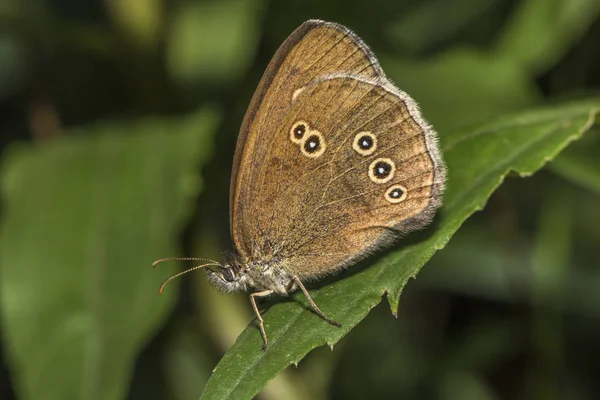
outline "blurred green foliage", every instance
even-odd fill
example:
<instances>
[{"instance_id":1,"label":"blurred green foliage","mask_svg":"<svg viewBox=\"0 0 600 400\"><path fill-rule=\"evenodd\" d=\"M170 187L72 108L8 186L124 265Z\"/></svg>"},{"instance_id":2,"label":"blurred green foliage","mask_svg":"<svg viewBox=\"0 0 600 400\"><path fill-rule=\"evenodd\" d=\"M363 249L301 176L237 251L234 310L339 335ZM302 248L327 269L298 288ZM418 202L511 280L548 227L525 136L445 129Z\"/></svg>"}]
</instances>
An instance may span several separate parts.
<instances>
[{"instance_id":1,"label":"blurred green foliage","mask_svg":"<svg viewBox=\"0 0 600 400\"><path fill-rule=\"evenodd\" d=\"M16 148L5 158L2 192L5 204L0 243L2 274L2 308L5 338L10 345L11 364L19 374L16 386L25 398L74 398L101 399L121 397L138 349L165 319L165 315L173 304L174 292L168 292L163 299L156 295L156 279L150 274L140 274L137 265L148 265L165 253L175 253L175 240L190 214L191 200L200 188L193 170L211 153L212 130L215 123L214 112L205 112L175 121L146 120L88 128L77 137L56 140L42 148ZM53 368L58 357L63 368Z\"/></svg>"},{"instance_id":2,"label":"blurred green foliage","mask_svg":"<svg viewBox=\"0 0 600 400\"><path fill-rule=\"evenodd\" d=\"M280 346L261 354L256 326L251 323L215 373L204 397L214 398L226 388L234 399L251 396L290 362L302 362L279 373L258 395L262 399L389 398L494 399L498 398L583 399L599 397L600 272L598 266L600 235L600 139L592 120L600 95L600 2L596 0L399 0L347 1L179 0L99 1L5 0L0 3L0 135L1 141L0 288L1 354L0 396L4 399L199 398L217 363L252 318L246 294L221 295L208 286L200 273L174 283L159 297L157 285L180 265L148 269L152 259L176 254L217 258L229 247L228 186L236 135L248 102L271 56L288 34L307 18L319 18L343 23L358 33L377 53L388 76L420 103L424 115L439 131L450 167L449 190L443 212L430 230L410 235L387 253L314 288L316 300L345 320L343 330L332 329L304 310L301 296L275 303L265 315L270 336L280 338ZM510 170L528 176L549 161L548 167L529 179L509 179L489 197ZM386 289L393 309L399 308L397 320L378 302ZM405 282L453 236L451 242L434 256L398 298ZM557 156L560 150L587 129L585 136ZM324 346L304 355L323 343L338 342L332 352ZM484 206L455 233L467 217Z\"/></svg>"}]
</instances>

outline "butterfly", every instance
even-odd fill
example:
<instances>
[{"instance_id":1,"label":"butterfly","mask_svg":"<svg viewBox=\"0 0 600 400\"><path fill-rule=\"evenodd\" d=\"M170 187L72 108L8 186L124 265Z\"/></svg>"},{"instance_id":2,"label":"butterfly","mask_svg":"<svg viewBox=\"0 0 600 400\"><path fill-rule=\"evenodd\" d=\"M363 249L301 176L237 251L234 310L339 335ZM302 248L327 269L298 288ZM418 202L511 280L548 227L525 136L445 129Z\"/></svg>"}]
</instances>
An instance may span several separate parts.
<instances>
[{"instance_id":1,"label":"butterfly","mask_svg":"<svg viewBox=\"0 0 600 400\"><path fill-rule=\"evenodd\" d=\"M391 242L400 235L423 227L430 222L442 201L446 172L435 131L422 117L415 101L399 89L386 77L373 52L356 34L340 24L310 19L296 29L279 48L267 68L250 103L240 130L233 163L230 194L230 226L234 249L221 264L213 260L170 277L163 284L184 273L205 267L211 284L225 292L252 291L250 298L266 348L269 340L255 299L275 294L285 296L296 290L302 291L317 314L332 325L341 325L321 312L303 283L336 273Z\"/></svg>"}]
</instances>

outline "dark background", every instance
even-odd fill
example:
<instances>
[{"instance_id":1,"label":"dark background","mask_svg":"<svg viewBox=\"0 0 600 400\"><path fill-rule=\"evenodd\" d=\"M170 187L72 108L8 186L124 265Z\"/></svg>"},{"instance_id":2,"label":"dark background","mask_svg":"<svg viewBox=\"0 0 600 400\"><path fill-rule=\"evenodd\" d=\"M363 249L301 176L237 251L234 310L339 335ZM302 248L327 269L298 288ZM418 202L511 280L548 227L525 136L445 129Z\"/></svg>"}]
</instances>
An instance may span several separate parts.
<instances>
[{"instance_id":1,"label":"dark background","mask_svg":"<svg viewBox=\"0 0 600 400\"><path fill-rule=\"evenodd\" d=\"M229 178L237 134L245 109L266 65L282 41L306 19L317 18L343 23L362 37L377 54L387 75L419 102L425 116L442 135L496 116L563 100L597 96L600 88L600 3L596 0L373 0L366 2L330 1L62 0L4 0L0 6L0 139L3 158L16 143L28 142L40 148L90 134L86 128L114 120L126 124L151 118L181 119L209 105L218 115L208 152L211 156L200 172L204 178L203 190L178 233L172 237L183 255L215 257L230 246L228 220ZM384 301L332 351L323 347L311 353L297 368L291 367L271 382L259 398L266 399L336 398L591 399L600 396L600 261L600 142L596 128L543 171L528 179L508 179L490 200L424 268L417 280L410 281L403 295L398 319L393 317ZM252 317L246 294L223 296L207 286L201 273L184 277L174 308L146 334L129 362L134 367L115 391L132 399L186 399L198 397L213 367ZM2 329L0 391L3 399L23 398L16 383L28 361L11 362L11 343ZM152 274L158 284L165 275L131 264L136 274ZM585 160L586 176L573 172L573 160ZM51 368L60 371L63 358L56 356ZM2 265L3 271L27 265ZM127 129L116 129L116 135L128 135Z\"/></svg>"}]
</instances>

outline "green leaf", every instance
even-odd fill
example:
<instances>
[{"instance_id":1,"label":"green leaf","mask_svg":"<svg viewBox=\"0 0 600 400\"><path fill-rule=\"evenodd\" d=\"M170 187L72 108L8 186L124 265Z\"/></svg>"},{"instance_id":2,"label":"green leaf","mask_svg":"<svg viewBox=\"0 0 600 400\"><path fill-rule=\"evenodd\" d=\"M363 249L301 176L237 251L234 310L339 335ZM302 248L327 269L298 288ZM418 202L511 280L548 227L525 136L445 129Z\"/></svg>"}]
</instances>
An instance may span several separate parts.
<instances>
[{"instance_id":1,"label":"green leaf","mask_svg":"<svg viewBox=\"0 0 600 400\"><path fill-rule=\"evenodd\" d=\"M492 56L470 49L460 49L451 50L432 59L424 61L391 59L382 58L382 64L392 80L403 90L411 94L423 109L426 117L439 131L453 131L488 119L495 116L523 109L539 102L540 96L530 78L517 63L510 59Z\"/></svg>"},{"instance_id":2,"label":"green leaf","mask_svg":"<svg viewBox=\"0 0 600 400\"><path fill-rule=\"evenodd\" d=\"M114 0L107 0L106 5L109 12L115 24L126 34L128 39L146 48L150 48L156 45L159 40L164 23L163 19L162 0L140 0L133 2Z\"/></svg>"},{"instance_id":3,"label":"green leaf","mask_svg":"<svg viewBox=\"0 0 600 400\"><path fill-rule=\"evenodd\" d=\"M216 2L182 2L175 16L167 44L167 65L169 73L179 83L184 85L201 81L226 81L239 76L252 60L260 35L259 23L263 8L263 0L224 0Z\"/></svg>"},{"instance_id":4,"label":"green leaf","mask_svg":"<svg viewBox=\"0 0 600 400\"><path fill-rule=\"evenodd\" d=\"M0 282L2 327L15 389L20 399L123 399L127 392L129 378L138 353L162 324L173 304L177 292L175 285L162 296L158 295L158 286L171 270L151 270L150 265L155 259L176 253L175 241L190 213L193 201L201 186L197 178L198 166L210 156L216 113L207 110L180 121L149 120L84 128L77 133L40 147L27 145L13 148L3 166L1 177L4 213L0 231Z\"/></svg>"},{"instance_id":5,"label":"green leaf","mask_svg":"<svg viewBox=\"0 0 600 400\"><path fill-rule=\"evenodd\" d=\"M493 7L498 4L499 0L466 0L450 2L446 0L432 0L424 2L418 2L399 13L398 19L387 26L384 32L391 41L414 51L422 51L444 41L473 21L481 17Z\"/></svg>"},{"instance_id":6,"label":"green leaf","mask_svg":"<svg viewBox=\"0 0 600 400\"><path fill-rule=\"evenodd\" d=\"M312 312L305 298L299 293L294 294L291 301L276 303L265 314L265 325L270 341L266 352L261 349L262 341L255 323L250 324L218 364L202 395L203 399L238 399L251 398L275 375L290 364L298 363L310 350L325 344L332 346L361 321L386 293L393 312L397 310L401 292L408 280L415 275L437 250L442 249L460 226L471 214L483 208L488 198L511 170L522 176L529 176L558 154L569 142L578 138L592 125L595 116L600 110L600 99L523 113L494 120L478 127L442 137L444 151L449 173L449 180L444 205L432 227L420 234L412 234L397 249L364 270L354 266L344 277L311 292L314 300L326 314L343 324L341 328L329 325Z\"/></svg>"},{"instance_id":7,"label":"green leaf","mask_svg":"<svg viewBox=\"0 0 600 400\"><path fill-rule=\"evenodd\" d=\"M556 63L585 32L600 15L600 2L596 0L528 0L520 2L514 15L505 28L498 41L496 48L497 53L506 57L513 59L529 70L535 73L543 72Z\"/></svg>"}]
</instances>

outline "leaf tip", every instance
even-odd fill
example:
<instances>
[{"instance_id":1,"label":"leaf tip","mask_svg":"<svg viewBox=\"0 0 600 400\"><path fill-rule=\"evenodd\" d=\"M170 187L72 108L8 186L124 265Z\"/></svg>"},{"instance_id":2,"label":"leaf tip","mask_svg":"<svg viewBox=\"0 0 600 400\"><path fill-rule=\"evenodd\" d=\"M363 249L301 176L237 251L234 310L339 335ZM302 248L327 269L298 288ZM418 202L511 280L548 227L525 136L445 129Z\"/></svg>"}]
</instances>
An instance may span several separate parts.
<instances>
[{"instance_id":1,"label":"leaf tip","mask_svg":"<svg viewBox=\"0 0 600 400\"><path fill-rule=\"evenodd\" d=\"M397 297L392 295L389 290L386 290L384 294L386 295L390 309L391 313L397 318L397 313L399 306L399 294Z\"/></svg>"}]
</instances>

